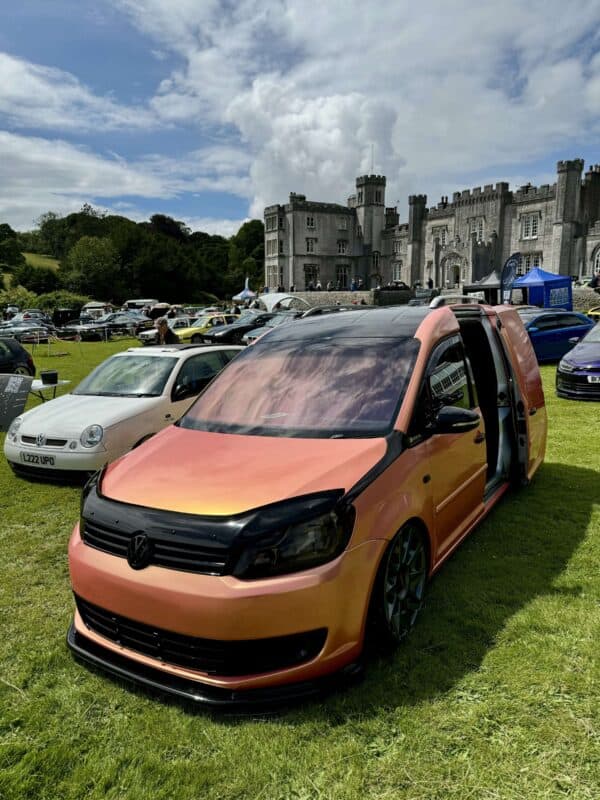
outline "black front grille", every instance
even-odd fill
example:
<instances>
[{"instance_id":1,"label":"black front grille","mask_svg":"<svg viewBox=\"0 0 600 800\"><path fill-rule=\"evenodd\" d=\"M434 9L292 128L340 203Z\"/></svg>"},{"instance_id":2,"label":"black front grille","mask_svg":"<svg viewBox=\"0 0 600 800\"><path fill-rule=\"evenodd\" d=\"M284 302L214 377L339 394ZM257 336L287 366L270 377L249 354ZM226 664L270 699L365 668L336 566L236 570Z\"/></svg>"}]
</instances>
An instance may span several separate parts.
<instances>
[{"instance_id":1,"label":"black front grille","mask_svg":"<svg viewBox=\"0 0 600 800\"><path fill-rule=\"evenodd\" d=\"M126 648L166 663L213 675L228 676L242 676L274 671L304 663L316 657L323 647L327 636L327 629L323 628L291 635L261 639L232 641L208 639L183 635L147 625L113 613L90 603L76 596L77 608L85 625L97 634Z\"/></svg>"},{"instance_id":2,"label":"black front grille","mask_svg":"<svg viewBox=\"0 0 600 800\"><path fill-rule=\"evenodd\" d=\"M39 481L43 481L69 483L82 483L84 479L88 479L90 473L74 470L66 470L32 466L14 462L9 462L15 474L22 477Z\"/></svg>"},{"instance_id":3,"label":"black front grille","mask_svg":"<svg viewBox=\"0 0 600 800\"><path fill-rule=\"evenodd\" d=\"M56 438L47 438L45 441L43 446L58 447L64 447L67 443L68 439ZM21 438L21 442L29 444L36 444L37 437L33 436L23 435Z\"/></svg>"},{"instance_id":4,"label":"black front grille","mask_svg":"<svg viewBox=\"0 0 600 800\"><path fill-rule=\"evenodd\" d=\"M171 534L166 532L149 536L152 546L152 556L149 563L176 570L213 575L222 575L226 574L228 564L226 551L222 548L211 549L199 543L193 535ZM116 556L127 557L130 540L138 531L127 532L121 529L113 528L84 519L82 535L84 542L90 546Z\"/></svg>"},{"instance_id":5,"label":"black front grille","mask_svg":"<svg viewBox=\"0 0 600 800\"><path fill-rule=\"evenodd\" d=\"M583 375L559 373L557 376L556 385L557 390L586 398L598 398L600 395L600 383L589 383L586 375Z\"/></svg>"}]
</instances>

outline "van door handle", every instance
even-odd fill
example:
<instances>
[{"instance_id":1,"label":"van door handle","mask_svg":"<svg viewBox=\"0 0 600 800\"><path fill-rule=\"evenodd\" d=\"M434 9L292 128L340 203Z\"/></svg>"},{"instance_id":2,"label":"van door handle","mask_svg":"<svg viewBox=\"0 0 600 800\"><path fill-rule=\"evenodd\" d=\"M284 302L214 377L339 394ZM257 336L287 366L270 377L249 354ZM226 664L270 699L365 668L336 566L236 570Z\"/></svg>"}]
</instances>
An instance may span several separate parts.
<instances>
[{"instance_id":1,"label":"van door handle","mask_svg":"<svg viewBox=\"0 0 600 800\"><path fill-rule=\"evenodd\" d=\"M485 439L485 435L482 431L478 431L473 441L477 444L482 443Z\"/></svg>"},{"instance_id":2,"label":"van door handle","mask_svg":"<svg viewBox=\"0 0 600 800\"><path fill-rule=\"evenodd\" d=\"M532 416L536 414L537 410L537 408L535 407L531 407L529 410L529 415Z\"/></svg>"}]
</instances>

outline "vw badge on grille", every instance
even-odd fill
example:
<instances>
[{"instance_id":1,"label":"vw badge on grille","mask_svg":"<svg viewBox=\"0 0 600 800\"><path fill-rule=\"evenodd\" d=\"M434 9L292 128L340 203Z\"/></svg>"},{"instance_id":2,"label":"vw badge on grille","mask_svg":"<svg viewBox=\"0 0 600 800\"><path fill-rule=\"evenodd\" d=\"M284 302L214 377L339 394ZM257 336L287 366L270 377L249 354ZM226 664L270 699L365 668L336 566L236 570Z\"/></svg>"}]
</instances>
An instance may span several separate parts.
<instances>
[{"instance_id":1,"label":"vw badge on grille","mask_svg":"<svg viewBox=\"0 0 600 800\"><path fill-rule=\"evenodd\" d=\"M148 536L144 533L138 533L133 535L128 545L127 560L132 569L139 570L148 566L151 560L153 550L152 543Z\"/></svg>"},{"instance_id":2,"label":"vw badge on grille","mask_svg":"<svg viewBox=\"0 0 600 800\"><path fill-rule=\"evenodd\" d=\"M43 447L46 443L46 436L43 434L38 434L36 437L36 445L39 447Z\"/></svg>"}]
</instances>

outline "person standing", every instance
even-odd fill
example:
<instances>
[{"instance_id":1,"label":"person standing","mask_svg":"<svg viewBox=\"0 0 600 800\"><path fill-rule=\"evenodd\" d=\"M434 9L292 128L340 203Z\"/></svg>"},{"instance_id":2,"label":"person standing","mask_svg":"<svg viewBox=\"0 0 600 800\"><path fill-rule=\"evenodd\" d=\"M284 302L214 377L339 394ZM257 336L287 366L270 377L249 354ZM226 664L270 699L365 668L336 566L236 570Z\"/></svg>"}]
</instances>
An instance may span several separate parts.
<instances>
[{"instance_id":1,"label":"person standing","mask_svg":"<svg viewBox=\"0 0 600 800\"><path fill-rule=\"evenodd\" d=\"M171 344L176 344L180 343L180 339L169 326L167 318L163 316L159 318L155 321L155 328L157 331L157 339L156 344L160 345Z\"/></svg>"}]
</instances>

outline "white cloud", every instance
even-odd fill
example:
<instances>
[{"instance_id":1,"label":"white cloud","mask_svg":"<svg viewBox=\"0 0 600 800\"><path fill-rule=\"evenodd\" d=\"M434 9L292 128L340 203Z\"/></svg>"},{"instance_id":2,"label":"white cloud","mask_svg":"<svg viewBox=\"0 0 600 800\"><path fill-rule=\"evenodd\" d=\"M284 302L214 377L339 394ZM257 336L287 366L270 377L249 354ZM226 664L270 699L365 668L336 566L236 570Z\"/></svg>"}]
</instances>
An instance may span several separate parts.
<instances>
[{"instance_id":1,"label":"white cloud","mask_svg":"<svg viewBox=\"0 0 600 800\"><path fill-rule=\"evenodd\" d=\"M148 128L158 125L156 115L150 110L137 107L128 107L115 102L112 98L97 96L68 72L51 67L33 64L0 51L0 112L13 127L19 127L68 131L81 131Z\"/></svg>"},{"instance_id":2,"label":"white cloud","mask_svg":"<svg viewBox=\"0 0 600 800\"><path fill-rule=\"evenodd\" d=\"M146 219L153 213L165 213L160 201L176 197L181 193L221 186L223 191L242 192L247 178L237 174L247 162L244 155L230 148L219 147L197 152L184 162L150 158L129 164L119 158L106 158L61 140L50 141L39 137L28 137L0 131L0 219L18 229L30 229L38 217L49 210L64 214L79 210L83 203L103 198L105 210L125 213L133 219ZM235 230L240 226L236 220L218 220L208 218L206 231ZM139 211L135 204L119 200L124 196L155 200L155 209L150 212ZM215 163L219 166L219 175L211 174Z\"/></svg>"},{"instance_id":3,"label":"white cloud","mask_svg":"<svg viewBox=\"0 0 600 800\"><path fill-rule=\"evenodd\" d=\"M265 203L284 201L292 189L316 199L344 201L341 191L351 191L355 175L370 170L370 145L374 144L375 170L388 174L388 200L494 168L497 175L562 148L566 157L586 155L581 148L594 147L600 119L598 68L589 61L599 46L600 8L595 0L580 0L565 5L561 0L507 0L503 3L433 0L419 6L408 2L372 5L354 0L339 0L307 6L303 0L242 0L238 3L182 1L174 8L170 0L114 0L142 31L183 58L185 65L163 81L151 105L166 120L198 119L199 125L224 120L237 128L253 156L250 172L253 190L252 214L260 214Z\"/></svg>"},{"instance_id":4,"label":"white cloud","mask_svg":"<svg viewBox=\"0 0 600 800\"><path fill-rule=\"evenodd\" d=\"M7 176L12 218L18 217L18 203L54 208L51 198L67 206L84 196L164 198L208 191L228 192L248 200L251 216L262 216L264 205L286 201L290 191L304 192L311 199L344 202L353 189L355 176L373 170L387 175L387 204L399 203L405 215L407 194L426 191L431 203L458 188L522 175L537 183L548 177L548 158L581 156L600 161L597 142L600 131L600 9L597 0L542 0L491 2L432 0L420 5L403 0L378 5L350 0L308 4L299 0L111 0L148 39L148 51L166 73L140 108L123 106L110 97L98 97L70 73L0 55L0 110L14 126L54 130L63 136L76 132L185 126L214 144L173 156L170 148L126 162L121 156L107 157L61 142L23 139L12 167L0 162L0 179ZM0 160L11 158L11 147L0 137ZM177 68L166 72L174 54ZM527 165L542 164L537 175Z\"/></svg>"}]
</instances>

